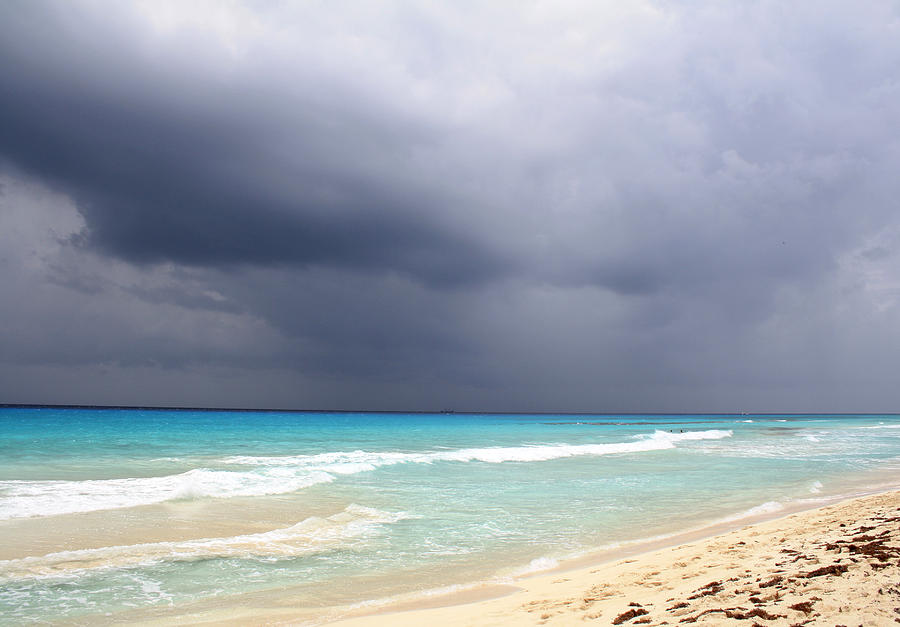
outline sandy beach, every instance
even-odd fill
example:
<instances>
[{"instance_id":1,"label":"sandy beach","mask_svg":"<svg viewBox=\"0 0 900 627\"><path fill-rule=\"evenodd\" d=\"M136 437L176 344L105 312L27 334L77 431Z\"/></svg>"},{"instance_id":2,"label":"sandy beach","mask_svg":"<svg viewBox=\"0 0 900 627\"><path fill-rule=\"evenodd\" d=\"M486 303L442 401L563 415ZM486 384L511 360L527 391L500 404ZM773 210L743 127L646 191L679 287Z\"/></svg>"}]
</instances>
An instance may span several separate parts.
<instances>
[{"instance_id":1,"label":"sandy beach","mask_svg":"<svg viewBox=\"0 0 900 627\"><path fill-rule=\"evenodd\" d=\"M501 597L471 602L464 598L446 598L456 604L439 607L440 599L431 600L431 607L413 604L370 615L352 617L331 624L344 627L421 626L581 625L587 623L622 625L827 625L864 626L900 623L900 491L867 496L745 527L695 542L660 549L609 563L557 572L516 581L514 587L483 591L505 594Z\"/></svg>"}]
</instances>

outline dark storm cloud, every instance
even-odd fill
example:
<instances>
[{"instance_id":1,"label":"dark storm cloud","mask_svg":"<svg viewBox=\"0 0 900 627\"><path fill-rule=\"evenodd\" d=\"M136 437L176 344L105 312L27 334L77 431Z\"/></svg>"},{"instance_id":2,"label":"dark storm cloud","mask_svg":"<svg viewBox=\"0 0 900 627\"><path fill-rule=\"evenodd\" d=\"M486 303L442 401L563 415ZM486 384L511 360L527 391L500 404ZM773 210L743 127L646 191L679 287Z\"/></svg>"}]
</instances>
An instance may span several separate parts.
<instances>
[{"instance_id":1,"label":"dark storm cloud","mask_svg":"<svg viewBox=\"0 0 900 627\"><path fill-rule=\"evenodd\" d=\"M97 16L54 4L24 3L4 7L4 34L0 42L0 87L6 95L0 103L0 151L8 162L73 194L88 224L83 242L136 263L170 261L196 265L261 264L327 265L404 273L435 285L455 285L484 280L505 272L508 261L472 236L439 218L453 200L406 180L402 186L391 171L405 173L407 152L434 140L421 125L371 105L353 107L339 85L309 80L298 89L254 74L267 68L251 67L238 77L220 76L192 60L190 48L162 51L159 58L146 59L128 39L131 25L124 20L108 25L95 21ZM194 72L182 72L176 64L181 60Z\"/></svg>"},{"instance_id":2,"label":"dark storm cloud","mask_svg":"<svg viewBox=\"0 0 900 627\"><path fill-rule=\"evenodd\" d=\"M404 102L404 95L381 95L337 61L332 71L264 49L227 63L223 44L199 32L196 41L150 33L133 11L116 7L104 13L39 1L5 6L0 75L5 96L0 106L0 150L8 162L72 194L86 220L85 234L75 240L135 263L173 262L212 267L240 264L318 266L401 273L438 287L474 284L514 275L564 285L591 284L631 296L685 284L714 286L724 278L785 278L828 270L835 238L852 218L835 190L859 190L868 184L863 168L880 147L864 140L869 134L822 127L858 118L868 109L838 88L864 89L886 79L887 67L868 61L873 54L829 33L806 33L812 57L791 76L793 26L779 26L761 42L744 37L721 51L722 38L689 40L690 50L672 61L637 59L634 76L624 70L548 93L539 81L520 81L511 109L459 125ZM435 52L435 45L468 45L443 34L404 53L408 82L429 71L455 76L457 59ZM569 201L575 211L553 214L557 181L575 180L581 188ZM837 173L815 171L815 162L842 156ZM487 77L502 86L512 77L492 76L489 56ZM718 21L702 11L678 17ZM376 81L385 68L364 62ZM400 26L377 37L408 34ZM535 77L554 76L537 68Z\"/></svg>"},{"instance_id":3,"label":"dark storm cloud","mask_svg":"<svg viewBox=\"0 0 900 627\"><path fill-rule=\"evenodd\" d=\"M843 389L858 410L867 393L880 408L900 401L884 374L898 367L900 198L900 51L896 3L710 3L602 2L485 4L159 2L9 2L0 7L0 178L9 190L0 200L4 333L0 343L0 392L29 387L15 364L55 381L72 396L79 380L95 394L127 402L129 385L135 402L377 408L688 410L835 409Z\"/></svg>"}]
</instances>

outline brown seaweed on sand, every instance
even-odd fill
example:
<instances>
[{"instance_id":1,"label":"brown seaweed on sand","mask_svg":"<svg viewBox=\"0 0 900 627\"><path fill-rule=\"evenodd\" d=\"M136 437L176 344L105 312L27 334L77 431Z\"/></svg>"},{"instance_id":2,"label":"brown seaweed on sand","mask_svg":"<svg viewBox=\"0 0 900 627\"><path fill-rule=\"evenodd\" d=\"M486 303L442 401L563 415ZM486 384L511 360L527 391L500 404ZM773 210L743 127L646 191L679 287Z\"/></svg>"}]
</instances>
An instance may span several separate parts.
<instances>
[{"instance_id":1,"label":"brown seaweed on sand","mask_svg":"<svg viewBox=\"0 0 900 627\"><path fill-rule=\"evenodd\" d=\"M786 615L778 614L772 614L760 608L755 608L748 611L741 611L742 608L714 608L703 611L692 617L683 618L680 623L691 623L695 622L705 615L716 613L722 613L728 618L739 620L748 620L752 618L760 618L764 620L775 620L779 618L786 618Z\"/></svg>"},{"instance_id":2,"label":"brown seaweed on sand","mask_svg":"<svg viewBox=\"0 0 900 627\"><path fill-rule=\"evenodd\" d=\"M723 588L720 581L713 581L698 589L694 595L688 597L688 600L692 600L707 596L716 594L724 589Z\"/></svg>"},{"instance_id":3,"label":"brown seaweed on sand","mask_svg":"<svg viewBox=\"0 0 900 627\"><path fill-rule=\"evenodd\" d=\"M800 576L807 578L809 578L827 575L840 575L848 570L848 566L840 564L833 564L828 566L822 567Z\"/></svg>"},{"instance_id":4,"label":"brown seaweed on sand","mask_svg":"<svg viewBox=\"0 0 900 627\"><path fill-rule=\"evenodd\" d=\"M813 612L812 602L808 601L800 602L789 606L790 609L796 610L808 615Z\"/></svg>"},{"instance_id":5,"label":"brown seaweed on sand","mask_svg":"<svg viewBox=\"0 0 900 627\"><path fill-rule=\"evenodd\" d=\"M617 616L612 622L613 625L618 625L637 617L642 616L648 614L648 610L641 608L633 608Z\"/></svg>"}]
</instances>

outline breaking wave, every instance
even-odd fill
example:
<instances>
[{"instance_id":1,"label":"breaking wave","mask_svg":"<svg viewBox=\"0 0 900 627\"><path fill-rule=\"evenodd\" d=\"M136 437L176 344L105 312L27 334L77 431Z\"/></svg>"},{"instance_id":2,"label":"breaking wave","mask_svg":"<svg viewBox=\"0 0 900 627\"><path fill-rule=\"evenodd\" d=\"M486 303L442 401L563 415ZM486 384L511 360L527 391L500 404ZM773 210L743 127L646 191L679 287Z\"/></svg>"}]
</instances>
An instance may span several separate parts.
<instances>
[{"instance_id":1,"label":"breaking wave","mask_svg":"<svg viewBox=\"0 0 900 627\"><path fill-rule=\"evenodd\" d=\"M178 500L187 500L201 498L224 498L246 496L261 496L293 492L320 483L334 481L334 476L321 471L291 471L287 469L275 468L252 472L236 472L220 470L196 469L175 475L155 477L73 481L25 481L17 480L0 482L0 519L46 516L139 506Z\"/></svg>"},{"instance_id":2,"label":"breaking wave","mask_svg":"<svg viewBox=\"0 0 900 627\"><path fill-rule=\"evenodd\" d=\"M650 435L642 435L635 441L628 442L572 445L566 444L550 444L514 447L469 448L455 450L418 453L390 452L368 452L359 450L350 452L336 452L312 455L268 457L238 456L226 458L225 463L244 465L267 466L287 466L300 465L312 467L339 474L352 474L374 469L378 467L403 463L466 462L476 461L490 463L545 461L576 456L617 454L669 449L675 448L677 442L687 441L724 439L733 435L731 430L708 430L679 433L657 431Z\"/></svg>"},{"instance_id":3,"label":"breaking wave","mask_svg":"<svg viewBox=\"0 0 900 627\"><path fill-rule=\"evenodd\" d=\"M229 470L200 468L178 474L156 477L71 481L0 481L0 519L47 516L140 506L180 500L261 496L292 493L315 485L334 481L338 475L351 475L397 464L431 464L439 462L480 463L536 462L579 456L599 456L673 449L679 442L722 439L732 436L731 430L706 430L675 433L663 431L642 435L629 442L586 444L549 444L526 446L474 448L420 452L380 452L358 451L275 457L257 456L234 456L221 459L215 463L238 468Z\"/></svg>"},{"instance_id":4,"label":"breaking wave","mask_svg":"<svg viewBox=\"0 0 900 627\"><path fill-rule=\"evenodd\" d=\"M394 523L409 517L406 513L392 513L352 504L341 512L325 518L311 517L289 527L266 532L227 537L218 537L184 541L147 543L58 552L42 556L0 561L0 581L34 577L60 576L88 570L112 568L129 568L167 562L192 561L210 559L271 559L288 558L335 549L345 548L352 541L365 538L376 532L380 526Z\"/></svg>"}]
</instances>

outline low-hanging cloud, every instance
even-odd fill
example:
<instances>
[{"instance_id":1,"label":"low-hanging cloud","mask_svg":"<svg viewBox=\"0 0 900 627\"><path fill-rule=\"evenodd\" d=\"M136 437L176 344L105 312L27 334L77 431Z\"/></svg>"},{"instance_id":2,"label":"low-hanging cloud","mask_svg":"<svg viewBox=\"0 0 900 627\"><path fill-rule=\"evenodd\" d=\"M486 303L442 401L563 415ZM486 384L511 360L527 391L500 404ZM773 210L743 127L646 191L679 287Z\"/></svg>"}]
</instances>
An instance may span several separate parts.
<instances>
[{"instance_id":1,"label":"low-hanging cloud","mask_svg":"<svg viewBox=\"0 0 900 627\"><path fill-rule=\"evenodd\" d=\"M849 8L839 3L629 4L404 5L107 3L11 3L0 9L0 158L9 187L3 215L10 224L49 223L10 247L0 271L23 291L4 311L16 335L3 341L8 366L188 369L209 388L173 396L193 404L222 404L222 368L240 372L269 392L234 394L224 404L278 404L436 408L549 409L746 409L734 403L804 408L811 394L853 377L842 364L884 361L884 344L848 332L861 324L893 341L894 302L889 298L900 142L893 131L900 122L900 16L890 1ZM179 404L134 381L128 400ZM80 319L78 341L66 334L61 310ZM894 396L875 385L879 404ZM29 246L44 251L26 265Z\"/></svg>"}]
</instances>

